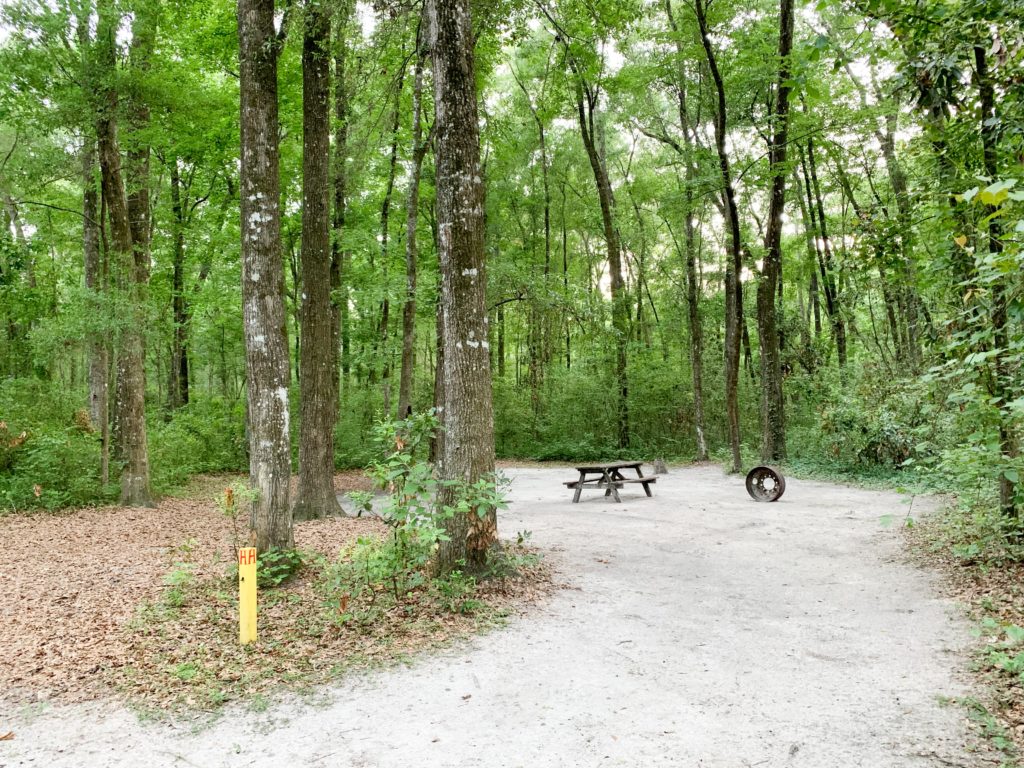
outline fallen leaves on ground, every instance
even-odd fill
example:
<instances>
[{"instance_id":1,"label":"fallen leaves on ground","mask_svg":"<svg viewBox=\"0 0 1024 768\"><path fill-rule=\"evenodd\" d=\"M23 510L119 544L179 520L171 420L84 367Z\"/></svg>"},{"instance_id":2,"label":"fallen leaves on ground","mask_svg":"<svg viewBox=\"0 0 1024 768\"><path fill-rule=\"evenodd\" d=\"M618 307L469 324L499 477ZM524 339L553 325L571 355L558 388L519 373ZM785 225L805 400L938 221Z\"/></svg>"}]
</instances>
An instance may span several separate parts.
<instances>
[{"instance_id":1,"label":"fallen leaves on ground","mask_svg":"<svg viewBox=\"0 0 1024 768\"><path fill-rule=\"evenodd\" d=\"M228 574L236 554L231 520L219 511L215 499L237 476L199 479L184 497L164 499L155 509L109 507L0 517L0 585L0 696L9 702L78 701L105 696L115 690L160 710L173 705L210 706L232 698L326 680L348 667L398 658L479 629L499 615L517 610L552 589L547 565L524 570L524 576L484 582L474 596L484 607L477 616L453 614L415 594L368 626L339 623L318 581L319 565L314 562L283 588L261 593L260 638L257 645L242 649L237 642L237 588ZM377 519L339 517L296 524L296 546L316 558L330 560L359 537L385 536L386 528ZM341 491L370 486L362 473L345 473L335 481Z\"/></svg>"}]
</instances>

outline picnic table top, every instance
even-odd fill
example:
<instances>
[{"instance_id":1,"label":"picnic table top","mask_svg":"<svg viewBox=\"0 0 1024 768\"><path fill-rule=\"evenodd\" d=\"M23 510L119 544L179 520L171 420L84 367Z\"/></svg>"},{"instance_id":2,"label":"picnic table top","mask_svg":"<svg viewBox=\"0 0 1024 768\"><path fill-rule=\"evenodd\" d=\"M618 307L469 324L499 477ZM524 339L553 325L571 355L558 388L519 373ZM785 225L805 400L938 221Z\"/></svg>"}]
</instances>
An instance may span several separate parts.
<instances>
[{"instance_id":1,"label":"picnic table top","mask_svg":"<svg viewBox=\"0 0 1024 768\"><path fill-rule=\"evenodd\" d=\"M644 462L638 461L636 462L623 462L603 464L595 464L575 467L577 471L584 472L603 472L617 469L632 468L640 468Z\"/></svg>"}]
</instances>

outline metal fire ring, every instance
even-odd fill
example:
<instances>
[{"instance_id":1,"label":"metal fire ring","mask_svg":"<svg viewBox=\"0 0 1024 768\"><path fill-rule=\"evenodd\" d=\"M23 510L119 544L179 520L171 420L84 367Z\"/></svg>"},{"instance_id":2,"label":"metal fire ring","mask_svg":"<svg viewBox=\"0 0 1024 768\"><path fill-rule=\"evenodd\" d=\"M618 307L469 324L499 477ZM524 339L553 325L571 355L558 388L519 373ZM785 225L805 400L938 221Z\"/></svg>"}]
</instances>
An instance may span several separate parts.
<instances>
[{"instance_id":1,"label":"metal fire ring","mask_svg":"<svg viewBox=\"0 0 1024 768\"><path fill-rule=\"evenodd\" d=\"M757 466L750 470L746 477L746 488L751 498L759 502L773 502L782 497L786 488L785 478L778 470L767 466Z\"/></svg>"}]
</instances>

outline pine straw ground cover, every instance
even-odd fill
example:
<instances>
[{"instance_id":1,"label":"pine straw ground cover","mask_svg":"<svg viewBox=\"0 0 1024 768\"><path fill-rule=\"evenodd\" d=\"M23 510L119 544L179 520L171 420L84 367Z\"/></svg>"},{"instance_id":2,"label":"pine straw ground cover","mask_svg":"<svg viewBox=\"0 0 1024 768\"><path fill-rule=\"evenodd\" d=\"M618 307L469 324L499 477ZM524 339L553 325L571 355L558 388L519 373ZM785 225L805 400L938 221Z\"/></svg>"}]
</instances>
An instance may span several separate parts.
<instances>
[{"instance_id":1,"label":"pine straw ground cover","mask_svg":"<svg viewBox=\"0 0 1024 768\"><path fill-rule=\"evenodd\" d=\"M969 557L957 545L963 534L963 512L951 508L934 515L906 530L914 556L922 566L940 569L946 589L950 596L965 606L978 631L978 639L974 649L974 671L980 681L979 698L963 701L975 724L1006 757L1005 766L1019 766L1024 755L1024 563L1005 549L995 546L983 551L971 544Z\"/></svg>"},{"instance_id":2,"label":"pine straw ground cover","mask_svg":"<svg viewBox=\"0 0 1024 768\"><path fill-rule=\"evenodd\" d=\"M156 509L95 508L60 513L0 516L0 617L0 700L13 705L47 701L74 702L118 694L140 709L153 712L213 708L227 701L244 699L257 704L273 693L322 683L350 668L396 660L490 627L553 590L550 565L518 545L509 545L503 573L477 584L470 579L418 588L396 600L383 590L371 591L354 605L330 586L331 560L357 540L385 537L388 529L376 519L343 517L297 524L295 545L306 554L304 567L281 587L260 592L260 640L243 650L237 643L237 588L232 569L234 550L231 522L212 500L233 478L202 478L181 497L162 500ZM338 491L366 489L370 483L359 473L338 477Z\"/></svg>"}]
</instances>

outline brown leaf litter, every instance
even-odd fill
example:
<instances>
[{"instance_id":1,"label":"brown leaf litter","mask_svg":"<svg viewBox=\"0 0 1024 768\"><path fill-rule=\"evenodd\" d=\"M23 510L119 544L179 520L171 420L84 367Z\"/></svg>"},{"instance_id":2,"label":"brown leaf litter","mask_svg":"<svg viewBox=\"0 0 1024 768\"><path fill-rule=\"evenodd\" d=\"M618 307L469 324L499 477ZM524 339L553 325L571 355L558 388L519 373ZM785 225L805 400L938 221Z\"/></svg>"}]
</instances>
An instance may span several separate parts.
<instances>
[{"instance_id":1,"label":"brown leaf litter","mask_svg":"<svg viewBox=\"0 0 1024 768\"><path fill-rule=\"evenodd\" d=\"M0 517L0 617L0 698L12 702L89 700L111 694L115 687L158 708L172 701L182 704L181 688L214 674L237 684L254 652L237 647L237 608L228 572L235 548L231 522L212 501L234 478L201 478L183 498L166 498L154 509L110 507L73 510L62 514L19 514ZM268 664L257 665L261 680L245 680L255 691L302 678L315 683L328 672L348 666L354 652L390 659L475 629L471 617L438 613L432 604L416 614L408 605L396 606L374 626L338 627L327 620L323 596L315 593L313 568L262 602L258 652ZM387 529L376 519L339 517L296 524L296 547L331 559L359 537L383 536ZM552 581L545 566L526 578L488 581L478 587L480 600L513 609L548 593ZM148 627L142 606L160 605L169 575L180 561L192 572L186 606ZM371 487L362 473L347 473L335 479L340 491ZM353 633L382 640L376 644L351 644ZM194 703L209 705L210 680L206 679L207 698ZM230 699L238 686L228 685Z\"/></svg>"},{"instance_id":2,"label":"brown leaf litter","mask_svg":"<svg viewBox=\"0 0 1024 768\"><path fill-rule=\"evenodd\" d=\"M925 567L938 569L942 577L942 585L947 593L966 608L971 618L983 624L983 631L974 650L975 660L974 671L981 683L980 702L997 721L1020 755L1024 755L1024 674L1014 674L998 668L990 662L989 651L1006 646L1007 637L1001 630L992 630L993 622L997 627L1015 626L1024 628L1024 563L1006 560L993 562L965 561L954 556L935 527L942 524L939 516L907 530L914 560ZM1015 647L1009 653L1024 652L1024 647Z\"/></svg>"}]
</instances>

